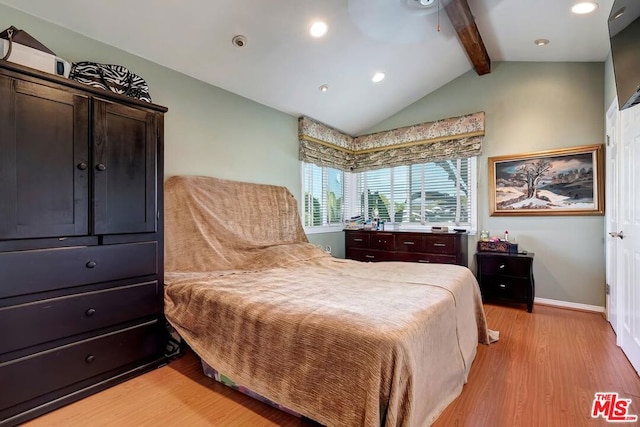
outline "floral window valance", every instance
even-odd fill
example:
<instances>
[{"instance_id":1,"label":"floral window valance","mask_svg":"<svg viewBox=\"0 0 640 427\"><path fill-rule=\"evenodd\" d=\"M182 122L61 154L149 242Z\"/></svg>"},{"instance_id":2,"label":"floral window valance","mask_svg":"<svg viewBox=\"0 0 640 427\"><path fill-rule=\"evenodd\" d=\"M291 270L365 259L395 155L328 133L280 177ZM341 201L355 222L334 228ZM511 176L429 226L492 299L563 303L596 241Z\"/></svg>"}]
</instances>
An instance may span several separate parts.
<instances>
[{"instance_id":1,"label":"floral window valance","mask_svg":"<svg viewBox=\"0 0 640 427\"><path fill-rule=\"evenodd\" d=\"M456 158L465 158L480 155L484 133L484 111L472 114L409 126L362 136L352 137L306 117L300 117L299 122L300 160L320 166L330 167L354 172Z\"/></svg>"}]
</instances>

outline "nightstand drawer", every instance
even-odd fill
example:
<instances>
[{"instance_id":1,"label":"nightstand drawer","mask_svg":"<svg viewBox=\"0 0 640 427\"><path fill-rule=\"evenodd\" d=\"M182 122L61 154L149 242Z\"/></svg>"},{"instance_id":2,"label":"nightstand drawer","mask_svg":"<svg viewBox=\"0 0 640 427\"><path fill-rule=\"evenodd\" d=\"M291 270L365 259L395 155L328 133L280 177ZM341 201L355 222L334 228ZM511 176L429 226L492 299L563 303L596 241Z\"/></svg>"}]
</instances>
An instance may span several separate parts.
<instances>
[{"instance_id":1,"label":"nightstand drawer","mask_svg":"<svg viewBox=\"0 0 640 427\"><path fill-rule=\"evenodd\" d=\"M370 233L365 232L357 233L353 233L351 232L346 234L345 239L345 243L346 247L361 248L368 248L370 241Z\"/></svg>"},{"instance_id":2,"label":"nightstand drawer","mask_svg":"<svg viewBox=\"0 0 640 427\"><path fill-rule=\"evenodd\" d=\"M65 337L143 318L162 313L160 301L158 282L154 281L129 286L71 295L0 309L0 334L3 338L0 342L0 354L59 339Z\"/></svg>"},{"instance_id":3,"label":"nightstand drawer","mask_svg":"<svg viewBox=\"0 0 640 427\"><path fill-rule=\"evenodd\" d=\"M445 234L441 235L434 234L424 236L424 248L425 252L443 254L455 254L457 250L454 239L450 236Z\"/></svg>"},{"instance_id":4,"label":"nightstand drawer","mask_svg":"<svg viewBox=\"0 0 640 427\"><path fill-rule=\"evenodd\" d=\"M529 296L528 291L529 284L528 280L510 277L496 276L482 276L481 279L482 284L481 291L483 297L489 299L501 299L522 302L526 302Z\"/></svg>"},{"instance_id":5,"label":"nightstand drawer","mask_svg":"<svg viewBox=\"0 0 640 427\"><path fill-rule=\"evenodd\" d=\"M479 267L481 274L500 275L528 278L530 274L531 264L531 258L503 255L497 255L485 256L479 255L478 258Z\"/></svg>"},{"instance_id":6,"label":"nightstand drawer","mask_svg":"<svg viewBox=\"0 0 640 427\"><path fill-rule=\"evenodd\" d=\"M10 392L0 393L0 408L7 408L106 372L156 356L161 349L161 344L158 338L158 325L156 321L119 331L85 340L0 364L0 384L6 385L11 384Z\"/></svg>"},{"instance_id":7,"label":"nightstand drawer","mask_svg":"<svg viewBox=\"0 0 640 427\"><path fill-rule=\"evenodd\" d=\"M0 298L66 288L81 285L155 274L158 270L157 259L157 242L144 242L140 243L49 249L0 253Z\"/></svg>"}]
</instances>

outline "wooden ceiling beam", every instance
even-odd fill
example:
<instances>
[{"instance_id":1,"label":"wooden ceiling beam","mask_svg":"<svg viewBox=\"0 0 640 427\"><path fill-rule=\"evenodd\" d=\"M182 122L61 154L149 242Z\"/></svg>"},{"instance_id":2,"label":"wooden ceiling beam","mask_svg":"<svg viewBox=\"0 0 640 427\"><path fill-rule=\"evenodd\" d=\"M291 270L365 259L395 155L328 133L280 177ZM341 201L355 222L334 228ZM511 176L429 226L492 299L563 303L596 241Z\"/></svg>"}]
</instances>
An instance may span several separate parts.
<instances>
[{"instance_id":1,"label":"wooden ceiling beam","mask_svg":"<svg viewBox=\"0 0 640 427\"><path fill-rule=\"evenodd\" d=\"M474 68L478 75L482 75L490 73L491 69L491 62L469 6L467 0L447 0L445 4L444 8L456 32L458 37L466 52Z\"/></svg>"}]
</instances>

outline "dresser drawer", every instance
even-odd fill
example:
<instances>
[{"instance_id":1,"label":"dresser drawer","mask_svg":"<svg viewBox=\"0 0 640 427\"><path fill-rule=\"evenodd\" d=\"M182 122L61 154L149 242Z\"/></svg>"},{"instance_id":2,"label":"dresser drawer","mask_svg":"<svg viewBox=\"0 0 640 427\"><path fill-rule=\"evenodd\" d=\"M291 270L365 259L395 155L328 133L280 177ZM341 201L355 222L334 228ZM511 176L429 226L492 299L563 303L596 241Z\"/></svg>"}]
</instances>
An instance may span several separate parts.
<instances>
[{"instance_id":1,"label":"dresser drawer","mask_svg":"<svg viewBox=\"0 0 640 427\"><path fill-rule=\"evenodd\" d=\"M391 261L395 260L395 254L394 252L363 249L347 249L347 258L359 261L375 262L380 261Z\"/></svg>"},{"instance_id":2,"label":"dresser drawer","mask_svg":"<svg viewBox=\"0 0 640 427\"><path fill-rule=\"evenodd\" d=\"M457 250L454 238L445 234L446 235L442 235L433 234L431 235L424 235L424 251L429 253L446 254L456 254Z\"/></svg>"},{"instance_id":3,"label":"dresser drawer","mask_svg":"<svg viewBox=\"0 0 640 427\"><path fill-rule=\"evenodd\" d=\"M370 233L362 232L359 233L347 232L345 238L345 243L346 247L363 248L368 248L370 241Z\"/></svg>"},{"instance_id":4,"label":"dresser drawer","mask_svg":"<svg viewBox=\"0 0 640 427\"><path fill-rule=\"evenodd\" d=\"M370 236L370 248L374 249L387 250L391 251L395 250L395 239L393 233L384 233L376 232Z\"/></svg>"},{"instance_id":5,"label":"dresser drawer","mask_svg":"<svg viewBox=\"0 0 640 427\"><path fill-rule=\"evenodd\" d=\"M162 313L159 282L153 281L134 285L49 299L0 309L0 354L78 334Z\"/></svg>"},{"instance_id":6,"label":"dresser drawer","mask_svg":"<svg viewBox=\"0 0 640 427\"><path fill-rule=\"evenodd\" d=\"M157 259L157 242L143 242L142 243L64 248L0 253L0 298L66 288L86 284L156 274L158 270Z\"/></svg>"},{"instance_id":7,"label":"dresser drawer","mask_svg":"<svg viewBox=\"0 0 640 427\"><path fill-rule=\"evenodd\" d=\"M478 260L480 272L481 274L513 276L516 277L528 278L530 274L530 269L531 263L530 258L505 255L496 255L486 256L478 255Z\"/></svg>"},{"instance_id":8,"label":"dresser drawer","mask_svg":"<svg viewBox=\"0 0 640 427\"><path fill-rule=\"evenodd\" d=\"M396 250L402 252L424 252L423 236L414 234L396 234Z\"/></svg>"},{"instance_id":9,"label":"dresser drawer","mask_svg":"<svg viewBox=\"0 0 640 427\"><path fill-rule=\"evenodd\" d=\"M6 385L11 384L10 392L0 393L0 408L8 408L21 403L103 373L156 356L161 351L161 343L159 339L158 325L155 321L113 333L100 336L0 364L0 384Z\"/></svg>"},{"instance_id":10,"label":"dresser drawer","mask_svg":"<svg viewBox=\"0 0 640 427\"><path fill-rule=\"evenodd\" d=\"M398 254L397 260L402 261L425 263L456 264L457 258L455 255L438 254L420 253L422 254L412 253L406 253L402 254Z\"/></svg>"}]
</instances>

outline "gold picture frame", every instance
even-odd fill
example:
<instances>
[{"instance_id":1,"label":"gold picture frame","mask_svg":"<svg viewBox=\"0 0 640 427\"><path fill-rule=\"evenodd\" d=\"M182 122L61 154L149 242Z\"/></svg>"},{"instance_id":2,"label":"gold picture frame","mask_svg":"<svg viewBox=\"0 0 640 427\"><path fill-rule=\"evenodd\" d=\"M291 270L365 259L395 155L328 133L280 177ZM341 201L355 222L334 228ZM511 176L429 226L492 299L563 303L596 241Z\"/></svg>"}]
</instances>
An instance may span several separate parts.
<instances>
[{"instance_id":1,"label":"gold picture frame","mask_svg":"<svg viewBox=\"0 0 640 427\"><path fill-rule=\"evenodd\" d=\"M575 147L522 154L491 157L488 159L490 196L490 216L532 216L555 215L604 215L604 190L603 145L586 145Z\"/></svg>"}]
</instances>

